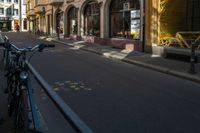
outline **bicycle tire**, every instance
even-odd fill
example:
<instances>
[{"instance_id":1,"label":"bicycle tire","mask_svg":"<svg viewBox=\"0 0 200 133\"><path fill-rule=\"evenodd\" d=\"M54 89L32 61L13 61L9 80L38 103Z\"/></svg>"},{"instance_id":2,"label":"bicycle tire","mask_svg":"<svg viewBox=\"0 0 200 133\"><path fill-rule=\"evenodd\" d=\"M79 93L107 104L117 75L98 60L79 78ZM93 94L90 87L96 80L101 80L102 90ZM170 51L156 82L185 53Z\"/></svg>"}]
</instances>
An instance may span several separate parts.
<instances>
[{"instance_id":1,"label":"bicycle tire","mask_svg":"<svg viewBox=\"0 0 200 133\"><path fill-rule=\"evenodd\" d=\"M8 75L7 78L7 88L5 88L4 92L8 94L7 100L8 104L8 115L11 116L12 116L12 114L15 108L15 106L17 103L17 94L16 96L17 88L17 84L18 82L16 80L15 74L10 74L12 75Z\"/></svg>"},{"instance_id":2,"label":"bicycle tire","mask_svg":"<svg viewBox=\"0 0 200 133\"><path fill-rule=\"evenodd\" d=\"M16 131L21 130L26 131L24 132L28 131L28 115L29 111L28 102L28 96L27 91L26 89L22 89L20 93L21 93L19 97L17 107L15 111L16 111L15 114L15 129Z\"/></svg>"}]
</instances>

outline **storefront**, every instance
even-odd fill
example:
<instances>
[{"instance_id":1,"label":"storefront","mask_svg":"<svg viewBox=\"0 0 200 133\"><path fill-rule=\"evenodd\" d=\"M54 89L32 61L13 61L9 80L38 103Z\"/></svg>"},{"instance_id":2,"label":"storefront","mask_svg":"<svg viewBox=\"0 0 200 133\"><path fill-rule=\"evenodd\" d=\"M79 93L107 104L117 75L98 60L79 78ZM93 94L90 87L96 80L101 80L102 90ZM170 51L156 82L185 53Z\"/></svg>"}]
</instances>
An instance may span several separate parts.
<instances>
[{"instance_id":1,"label":"storefront","mask_svg":"<svg viewBox=\"0 0 200 133\"><path fill-rule=\"evenodd\" d=\"M190 44L187 40L191 39L195 39L199 37L200 37L200 1L198 0L174 0L173 2L164 0L160 0L159 3L160 7L158 19L159 21L159 44L157 45L166 46L172 46L186 48L190 48Z\"/></svg>"},{"instance_id":2,"label":"storefront","mask_svg":"<svg viewBox=\"0 0 200 133\"><path fill-rule=\"evenodd\" d=\"M0 30L5 31L11 30L12 24L12 20L9 19L11 18L0 17Z\"/></svg>"}]
</instances>

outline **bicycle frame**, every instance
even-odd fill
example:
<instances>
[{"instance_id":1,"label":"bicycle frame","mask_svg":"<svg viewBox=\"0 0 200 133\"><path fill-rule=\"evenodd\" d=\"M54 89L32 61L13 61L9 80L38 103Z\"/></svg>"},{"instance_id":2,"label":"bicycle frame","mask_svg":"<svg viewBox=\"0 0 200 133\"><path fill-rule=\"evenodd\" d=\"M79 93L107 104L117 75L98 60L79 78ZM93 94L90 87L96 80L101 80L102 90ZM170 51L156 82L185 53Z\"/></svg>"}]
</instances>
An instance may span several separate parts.
<instances>
[{"instance_id":1,"label":"bicycle frame","mask_svg":"<svg viewBox=\"0 0 200 133\"><path fill-rule=\"evenodd\" d=\"M14 77L15 75L16 81L14 82L18 82L14 85L16 86L13 88L10 86L11 88L7 88L9 89L16 89L12 92L18 100L19 99L20 99L22 90L21 91L21 86L25 86L28 95L28 99L27 99L29 104L28 105L31 111L32 116L32 120L34 128L33 130L37 132L40 130L38 114L36 106L35 98L34 97L33 90L31 85L31 81L28 72L28 68L25 62L26 60L26 52L31 52L38 48L40 48L39 45L36 46L32 48L25 48L21 49L10 43L8 39L5 36L5 48L3 57L5 62L5 67L9 75L11 73L11 79L13 75ZM17 101L17 105L13 105L14 106L13 110L18 110L19 102L21 101ZM11 54L14 54L16 60L12 60ZM14 61L14 67L10 67L12 61ZM18 112L16 118L17 120L18 116ZM11 72L11 70L15 71L13 72ZM12 83L10 84L12 85ZM12 98L11 100L13 100ZM15 98L14 100L16 100ZM16 104L16 102L14 103ZM12 110L11 112L13 112ZM26 75L23 75L24 74ZM9 104L10 106L10 103Z\"/></svg>"}]
</instances>

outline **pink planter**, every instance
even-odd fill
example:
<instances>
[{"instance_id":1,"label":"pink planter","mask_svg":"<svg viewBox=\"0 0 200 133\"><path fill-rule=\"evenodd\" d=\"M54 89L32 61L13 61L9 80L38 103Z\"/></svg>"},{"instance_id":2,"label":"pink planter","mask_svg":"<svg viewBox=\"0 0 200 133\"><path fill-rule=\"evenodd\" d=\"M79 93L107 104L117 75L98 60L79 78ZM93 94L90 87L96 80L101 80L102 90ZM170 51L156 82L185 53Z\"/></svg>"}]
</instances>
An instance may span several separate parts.
<instances>
[{"instance_id":1,"label":"pink planter","mask_svg":"<svg viewBox=\"0 0 200 133\"><path fill-rule=\"evenodd\" d=\"M85 36L71 35L70 38L74 40L84 41L88 43L95 44L105 45L109 45L117 48L130 50L133 51L140 51L139 45L141 44L140 40L136 40L116 38L103 38L92 36Z\"/></svg>"}]
</instances>

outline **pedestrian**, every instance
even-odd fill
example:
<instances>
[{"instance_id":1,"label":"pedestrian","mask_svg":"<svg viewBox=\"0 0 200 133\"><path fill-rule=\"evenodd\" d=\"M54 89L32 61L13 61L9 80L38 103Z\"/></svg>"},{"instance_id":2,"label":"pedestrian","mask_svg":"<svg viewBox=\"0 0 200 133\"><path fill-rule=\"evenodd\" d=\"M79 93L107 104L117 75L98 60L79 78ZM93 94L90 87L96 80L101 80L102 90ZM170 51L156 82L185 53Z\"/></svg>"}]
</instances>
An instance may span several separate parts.
<instances>
[{"instance_id":1,"label":"pedestrian","mask_svg":"<svg viewBox=\"0 0 200 133\"><path fill-rule=\"evenodd\" d=\"M17 23L16 25L16 29L18 33L20 28L20 27Z\"/></svg>"}]
</instances>

